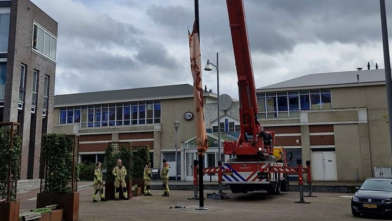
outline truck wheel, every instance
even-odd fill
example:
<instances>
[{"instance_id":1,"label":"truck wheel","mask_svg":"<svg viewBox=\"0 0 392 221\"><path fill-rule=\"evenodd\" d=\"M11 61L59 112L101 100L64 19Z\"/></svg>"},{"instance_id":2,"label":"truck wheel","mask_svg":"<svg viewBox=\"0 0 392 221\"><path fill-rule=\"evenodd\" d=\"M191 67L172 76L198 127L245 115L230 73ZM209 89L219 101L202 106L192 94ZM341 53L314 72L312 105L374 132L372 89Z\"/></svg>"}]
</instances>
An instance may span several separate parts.
<instances>
[{"instance_id":1,"label":"truck wheel","mask_svg":"<svg viewBox=\"0 0 392 221\"><path fill-rule=\"evenodd\" d=\"M286 178L281 182L281 191L283 192L287 192L289 189L289 182L288 177L284 177Z\"/></svg>"}]
</instances>

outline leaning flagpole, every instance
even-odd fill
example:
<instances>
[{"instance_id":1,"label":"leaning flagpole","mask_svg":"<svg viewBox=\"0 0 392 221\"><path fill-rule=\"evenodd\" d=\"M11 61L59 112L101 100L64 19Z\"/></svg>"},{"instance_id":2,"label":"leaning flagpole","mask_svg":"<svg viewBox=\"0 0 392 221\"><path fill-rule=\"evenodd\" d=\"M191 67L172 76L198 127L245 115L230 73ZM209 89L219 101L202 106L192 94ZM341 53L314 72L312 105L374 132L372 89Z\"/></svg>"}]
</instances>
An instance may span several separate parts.
<instances>
[{"instance_id":1,"label":"leaning flagpole","mask_svg":"<svg viewBox=\"0 0 392 221\"><path fill-rule=\"evenodd\" d=\"M189 39L190 57L191 69L193 78L194 92L195 119L196 129L196 133L197 145L199 160L199 207L195 210L205 210L208 209L204 207L204 189L203 178L204 156L208 148L207 136L204 121L204 106L203 102L204 96L203 96L201 64L200 40L199 17L199 7L198 0L195 0L195 20L192 33L188 33Z\"/></svg>"}]
</instances>

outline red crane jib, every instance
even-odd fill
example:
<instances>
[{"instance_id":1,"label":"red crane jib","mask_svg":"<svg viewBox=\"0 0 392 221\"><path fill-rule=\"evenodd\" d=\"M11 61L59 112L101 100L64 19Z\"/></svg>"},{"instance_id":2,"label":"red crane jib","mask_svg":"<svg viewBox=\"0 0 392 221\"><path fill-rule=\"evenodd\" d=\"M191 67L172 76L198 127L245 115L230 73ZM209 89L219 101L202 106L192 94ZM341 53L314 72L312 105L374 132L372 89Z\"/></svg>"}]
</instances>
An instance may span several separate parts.
<instances>
[{"instance_id":1,"label":"red crane jib","mask_svg":"<svg viewBox=\"0 0 392 221\"><path fill-rule=\"evenodd\" d=\"M240 134L237 142L224 142L224 150L225 154L234 154L238 156L245 155L256 155L260 152L267 153L272 153L272 148L264 148L264 147L261 135L261 127L257 119L258 107L255 84L251 60L251 57L247 32L245 14L243 0L226 0L227 4L232 40L238 80L240 107Z\"/></svg>"}]
</instances>

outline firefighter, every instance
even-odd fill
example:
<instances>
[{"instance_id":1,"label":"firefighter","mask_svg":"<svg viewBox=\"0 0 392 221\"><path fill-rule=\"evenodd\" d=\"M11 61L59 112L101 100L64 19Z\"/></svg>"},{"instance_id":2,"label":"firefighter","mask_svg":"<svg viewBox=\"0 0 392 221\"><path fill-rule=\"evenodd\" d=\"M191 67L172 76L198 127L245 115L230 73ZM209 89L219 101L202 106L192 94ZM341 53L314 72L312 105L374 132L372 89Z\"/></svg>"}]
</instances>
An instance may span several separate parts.
<instances>
[{"instance_id":1,"label":"firefighter","mask_svg":"<svg viewBox=\"0 0 392 221\"><path fill-rule=\"evenodd\" d=\"M146 166L144 170L144 195L147 196L152 196L152 194L150 192L150 181L152 177L151 168L151 163L149 162Z\"/></svg>"},{"instance_id":2,"label":"firefighter","mask_svg":"<svg viewBox=\"0 0 392 221\"><path fill-rule=\"evenodd\" d=\"M161 178L163 182L164 192L165 193L161 196L168 197L169 197L169 188L168 184L169 174L169 164L165 161L167 160L163 159L163 164L161 172Z\"/></svg>"},{"instance_id":3,"label":"firefighter","mask_svg":"<svg viewBox=\"0 0 392 221\"><path fill-rule=\"evenodd\" d=\"M117 164L117 166L113 168L112 174L114 175L115 179L114 185L115 187L115 199L119 201L120 187L122 188L123 196L124 196L123 198L124 200L128 200L127 188L126 187L125 178L127 174L127 170L126 169L122 164L122 163L121 159L118 159Z\"/></svg>"},{"instance_id":4,"label":"firefighter","mask_svg":"<svg viewBox=\"0 0 392 221\"><path fill-rule=\"evenodd\" d=\"M102 201L106 201L106 200L104 196L103 189L103 176L101 168L101 163L99 162L97 162L96 167L94 173L94 187L93 202L98 202L96 199L98 193L100 193L101 202Z\"/></svg>"}]
</instances>

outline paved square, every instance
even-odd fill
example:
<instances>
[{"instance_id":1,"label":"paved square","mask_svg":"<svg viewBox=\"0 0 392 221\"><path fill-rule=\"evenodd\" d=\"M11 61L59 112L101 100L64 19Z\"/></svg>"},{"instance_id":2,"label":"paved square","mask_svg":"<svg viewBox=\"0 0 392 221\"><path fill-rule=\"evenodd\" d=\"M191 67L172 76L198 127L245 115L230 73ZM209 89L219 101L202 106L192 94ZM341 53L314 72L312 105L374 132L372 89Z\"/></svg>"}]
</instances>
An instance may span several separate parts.
<instances>
[{"instance_id":1,"label":"paved square","mask_svg":"<svg viewBox=\"0 0 392 221\"><path fill-rule=\"evenodd\" d=\"M298 192L289 192L276 196L272 196L263 192L259 192L247 194L229 194L230 200L221 201L208 199L205 200L205 206L209 209L206 211L196 211L195 208L198 207L198 201L186 199L193 196L193 191L171 191L169 199L161 196L164 191L152 190L153 197L146 197L142 196L134 197L128 201L113 201L93 203L92 198L93 189L91 186L80 190L81 195L80 204L80 221L119 220L153 220L160 221L169 220L200 221L213 220L211 221L230 220L243 221L248 220L261 221L259 220L310 221L316 220L319 221L358 220L378 220L371 218L356 218L351 215L350 204L351 194L333 193L314 193L318 197L312 198L304 198L312 204L297 204L293 202L300 200ZM34 194L30 193L28 196L33 198L22 197L22 210L34 208L35 205ZM170 206L186 206L186 209L169 209ZM208 193L214 192L212 191L205 191Z\"/></svg>"}]
</instances>

